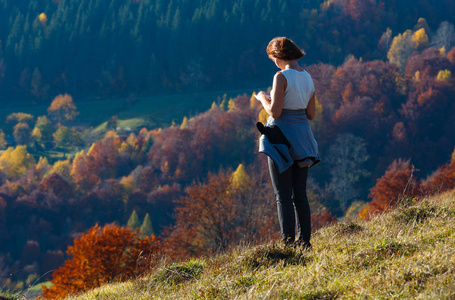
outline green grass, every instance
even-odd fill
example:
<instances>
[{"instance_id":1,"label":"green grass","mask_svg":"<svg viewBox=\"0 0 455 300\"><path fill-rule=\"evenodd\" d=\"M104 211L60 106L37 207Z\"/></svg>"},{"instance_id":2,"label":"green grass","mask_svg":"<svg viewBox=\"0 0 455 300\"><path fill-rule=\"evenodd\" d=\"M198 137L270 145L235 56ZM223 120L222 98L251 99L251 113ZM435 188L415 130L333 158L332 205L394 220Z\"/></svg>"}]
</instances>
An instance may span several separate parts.
<instances>
[{"instance_id":1,"label":"green grass","mask_svg":"<svg viewBox=\"0 0 455 300\"><path fill-rule=\"evenodd\" d=\"M42 289L43 284L44 286L49 287L53 285L51 281L48 281L44 282L38 283L34 285L30 288L30 291L41 291Z\"/></svg>"},{"instance_id":2,"label":"green grass","mask_svg":"<svg viewBox=\"0 0 455 300\"><path fill-rule=\"evenodd\" d=\"M455 190L417 202L409 202L386 214L378 216L369 221L339 223L322 229L312 236L313 249L308 251L286 247L274 241L254 247L239 247L231 252L210 257L163 266L144 277L126 282L108 284L71 299L454 299L455 293Z\"/></svg>"},{"instance_id":3,"label":"green grass","mask_svg":"<svg viewBox=\"0 0 455 300\"><path fill-rule=\"evenodd\" d=\"M45 282L33 283L32 285L25 288L24 290L20 291L14 291L14 292L7 290L2 290L0 287L0 300L14 300L31 299L35 299L42 294L42 287L43 285L47 287L49 287L53 285L51 281L47 281Z\"/></svg>"},{"instance_id":4,"label":"green grass","mask_svg":"<svg viewBox=\"0 0 455 300\"><path fill-rule=\"evenodd\" d=\"M18 293L14 293L7 291L1 291L0 289L0 300L19 300L20 298L20 294Z\"/></svg>"},{"instance_id":5,"label":"green grass","mask_svg":"<svg viewBox=\"0 0 455 300\"><path fill-rule=\"evenodd\" d=\"M148 120L141 118L131 118L133 119L122 120L118 120L117 128L122 129L128 131L139 131L142 127L148 128L152 128L157 127L157 124L149 120ZM94 136L101 136L105 134L108 130L106 126L107 125L107 121L102 123L98 126L94 128L90 133Z\"/></svg>"},{"instance_id":6,"label":"green grass","mask_svg":"<svg viewBox=\"0 0 455 300\"><path fill-rule=\"evenodd\" d=\"M225 94L229 97L235 97L244 93L251 94L255 89L242 90L220 91L181 94L150 96L152 97L143 97L132 100L126 98L99 100L79 101L79 99L73 99L76 105L79 113L75 121L90 126L96 127L101 126L112 116L117 116L119 120L123 120L118 126L125 127L136 128L144 125L154 127L165 127L169 125L174 121L178 123L182 121L183 117L188 115L192 116L209 109L212 103ZM45 105L17 107L0 110L0 123L4 123L8 115L15 112L20 112L29 113L35 116L46 115L47 111L52 99L49 99L49 104Z\"/></svg>"}]
</instances>

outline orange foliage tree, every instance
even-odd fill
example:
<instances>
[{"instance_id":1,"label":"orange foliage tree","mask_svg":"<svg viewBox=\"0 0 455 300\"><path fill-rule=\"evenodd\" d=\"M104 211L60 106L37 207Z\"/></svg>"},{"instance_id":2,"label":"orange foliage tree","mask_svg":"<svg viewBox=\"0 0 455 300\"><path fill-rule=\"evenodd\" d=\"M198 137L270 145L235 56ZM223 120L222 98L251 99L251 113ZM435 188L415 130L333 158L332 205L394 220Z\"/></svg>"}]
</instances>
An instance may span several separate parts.
<instances>
[{"instance_id":1,"label":"orange foliage tree","mask_svg":"<svg viewBox=\"0 0 455 300\"><path fill-rule=\"evenodd\" d=\"M378 179L376 184L370 191L370 196L372 199L368 206L359 213L359 217L368 219L370 214L379 213L386 211L395 206L398 201L404 197L413 195L417 184L415 177L413 177L413 173L414 169L409 160L405 161L399 159L392 162L387 169L384 175Z\"/></svg>"},{"instance_id":2,"label":"orange foliage tree","mask_svg":"<svg viewBox=\"0 0 455 300\"><path fill-rule=\"evenodd\" d=\"M153 265L153 254L157 253L159 245L158 242L154 236L148 237L141 239L137 231L132 232L130 229L121 227L113 223L108 224L103 227L96 225L74 240L74 245L68 247L67 253L70 257L62 266L53 273L53 286L47 288L43 285L43 297L46 299L62 298L69 294L74 294L100 286L108 282L124 280L131 277L140 275Z\"/></svg>"},{"instance_id":3,"label":"orange foliage tree","mask_svg":"<svg viewBox=\"0 0 455 300\"><path fill-rule=\"evenodd\" d=\"M55 120L61 124L66 121L70 121L74 119L78 114L76 106L74 104L72 96L66 94L62 94L55 97L48 109L48 113L51 118Z\"/></svg>"}]
</instances>

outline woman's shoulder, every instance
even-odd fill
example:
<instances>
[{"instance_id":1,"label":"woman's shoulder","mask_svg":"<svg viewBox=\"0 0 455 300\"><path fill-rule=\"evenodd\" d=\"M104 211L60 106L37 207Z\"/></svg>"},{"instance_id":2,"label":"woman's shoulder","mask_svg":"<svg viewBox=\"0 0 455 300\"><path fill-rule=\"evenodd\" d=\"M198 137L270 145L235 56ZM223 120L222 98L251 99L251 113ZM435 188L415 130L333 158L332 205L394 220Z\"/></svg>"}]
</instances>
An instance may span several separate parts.
<instances>
[{"instance_id":1,"label":"woman's shoulder","mask_svg":"<svg viewBox=\"0 0 455 300\"><path fill-rule=\"evenodd\" d=\"M282 78L286 79L286 75L288 75L283 72L284 70L281 71L279 71L275 73L274 78L274 79L278 79Z\"/></svg>"}]
</instances>

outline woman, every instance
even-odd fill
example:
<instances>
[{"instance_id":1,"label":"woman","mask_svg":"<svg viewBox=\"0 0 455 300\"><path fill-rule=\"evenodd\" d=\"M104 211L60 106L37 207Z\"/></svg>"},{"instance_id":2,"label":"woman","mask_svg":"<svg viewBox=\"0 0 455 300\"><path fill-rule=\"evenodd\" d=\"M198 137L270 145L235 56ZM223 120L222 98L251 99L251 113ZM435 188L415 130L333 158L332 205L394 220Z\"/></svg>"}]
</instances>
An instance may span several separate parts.
<instances>
[{"instance_id":1,"label":"woman","mask_svg":"<svg viewBox=\"0 0 455 300\"><path fill-rule=\"evenodd\" d=\"M313 136L309 123L315 116L315 104L314 85L310 75L298 64L297 60L305 56L305 52L293 43L290 39L283 37L276 37L268 44L267 53L269 57L281 71L277 72L273 79L273 85L270 96L261 90L256 97L262 104L269 116L266 128L279 128L279 133L284 135L287 147L279 148L275 145L265 149L276 149L280 155L273 156L264 150L264 143L270 143L266 134L261 135L260 151L269 155L268 159L269 171L277 203L278 215L283 241L287 244L296 244L310 249L311 221L311 214L306 192L306 185L308 168L319 162L317 144ZM284 164L276 158L281 156L287 162L285 153L288 149L291 159L288 165ZM297 220L297 239L295 242L295 228Z\"/></svg>"}]
</instances>

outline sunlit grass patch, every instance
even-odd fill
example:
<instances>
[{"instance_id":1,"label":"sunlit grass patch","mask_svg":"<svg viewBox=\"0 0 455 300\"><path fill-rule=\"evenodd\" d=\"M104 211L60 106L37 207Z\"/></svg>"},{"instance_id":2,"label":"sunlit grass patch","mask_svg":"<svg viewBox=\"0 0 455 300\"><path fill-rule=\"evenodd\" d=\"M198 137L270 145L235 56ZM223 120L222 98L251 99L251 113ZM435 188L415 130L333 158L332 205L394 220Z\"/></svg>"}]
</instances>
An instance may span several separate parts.
<instances>
[{"instance_id":1,"label":"sunlit grass patch","mask_svg":"<svg viewBox=\"0 0 455 300\"><path fill-rule=\"evenodd\" d=\"M0 290L0 300L19 300L21 297L22 296L18 293L8 291L4 291Z\"/></svg>"},{"instance_id":2,"label":"sunlit grass patch","mask_svg":"<svg viewBox=\"0 0 455 300\"><path fill-rule=\"evenodd\" d=\"M197 279L202 272L204 268L202 264L197 260L191 260L186 262L172 265L168 267L165 267L161 270L160 270L154 280L161 281L173 285L181 283L193 279Z\"/></svg>"},{"instance_id":3,"label":"sunlit grass patch","mask_svg":"<svg viewBox=\"0 0 455 300\"><path fill-rule=\"evenodd\" d=\"M307 300L328 300L337 299L339 294L335 291L322 291L306 293L301 293L293 291L282 291L279 295L278 299L289 300L299 300L303 299Z\"/></svg>"},{"instance_id":4,"label":"sunlit grass patch","mask_svg":"<svg viewBox=\"0 0 455 300\"><path fill-rule=\"evenodd\" d=\"M409 223L412 222L424 222L428 218L437 216L438 209L432 205L428 203L424 202L417 206L408 207L402 208L398 208L394 215L394 219L399 222Z\"/></svg>"}]
</instances>

